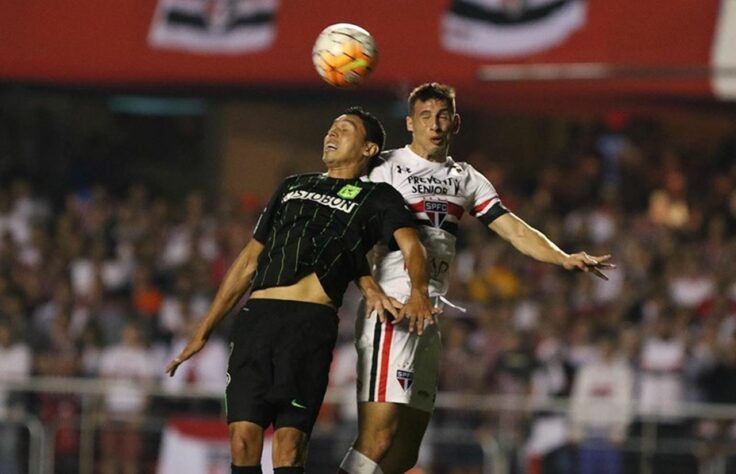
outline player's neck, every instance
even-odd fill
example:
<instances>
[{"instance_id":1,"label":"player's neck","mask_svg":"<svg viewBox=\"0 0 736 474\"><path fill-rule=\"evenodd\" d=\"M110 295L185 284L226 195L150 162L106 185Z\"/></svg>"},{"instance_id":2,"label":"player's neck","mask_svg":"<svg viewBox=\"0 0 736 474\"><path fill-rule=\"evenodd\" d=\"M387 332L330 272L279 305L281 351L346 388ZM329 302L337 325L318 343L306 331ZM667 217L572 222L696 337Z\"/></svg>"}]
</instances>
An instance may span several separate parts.
<instances>
[{"instance_id":1,"label":"player's neck","mask_svg":"<svg viewBox=\"0 0 736 474\"><path fill-rule=\"evenodd\" d=\"M363 169L362 165L352 165L341 165L333 167L328 167L327 172L327 176L331 178L340 179L354 179L360 176Z\"/></svg>"},{"instance_id":2,"label":"player's neck","mask_svg":"<svg viewBox=\"0 0 736 474\"><path fill-rule=\"evenodd\" d=\"M416 143L412 142L409 147L414 153L420 157L429 161L440 163L444 163L447 159L449 149L445 148L438 150L431 154L429 151L418 146Z\"/></svg>"}]
</instances>

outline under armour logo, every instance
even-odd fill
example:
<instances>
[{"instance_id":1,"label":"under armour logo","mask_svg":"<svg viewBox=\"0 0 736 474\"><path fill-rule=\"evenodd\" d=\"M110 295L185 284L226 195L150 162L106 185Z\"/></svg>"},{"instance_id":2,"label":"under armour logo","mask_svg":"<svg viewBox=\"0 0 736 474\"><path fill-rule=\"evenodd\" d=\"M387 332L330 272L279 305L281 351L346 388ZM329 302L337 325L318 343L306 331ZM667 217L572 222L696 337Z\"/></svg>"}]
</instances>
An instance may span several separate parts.
<instances>
[{"instance_id":1,"label":"under armour logo","mask_svg":"<svg viewBox=\"0 0 736 474\"><path fill-rule=\"evenodd\" d=\"M398 165L397 166L397 172L400 174L404 172L408 173L412 173L411 172L410 168L406 167L407 168L402 168L402 166Z\"/></svg>"}]
</instances>

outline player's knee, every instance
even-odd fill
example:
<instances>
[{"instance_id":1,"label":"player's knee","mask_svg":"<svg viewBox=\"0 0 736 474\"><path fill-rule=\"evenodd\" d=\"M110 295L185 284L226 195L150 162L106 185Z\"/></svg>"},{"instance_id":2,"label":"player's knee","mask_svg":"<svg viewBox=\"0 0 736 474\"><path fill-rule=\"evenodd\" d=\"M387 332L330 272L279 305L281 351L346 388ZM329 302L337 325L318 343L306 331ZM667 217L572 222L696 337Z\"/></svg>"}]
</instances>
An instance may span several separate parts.
<instances>
[{"instance_id":1,"label":"player's knee","mask_svg":"<svg viewBox=\"0 0 736 474\"><path fill-rule=\"evenodd\" d=\"M387 453L393 442L396 432L396 428L392 426L377 430L372 431L369 433L361 433L356 443L356 448L367 456L373 460L380 460Z\"/></svg>"},{"instance_id":2,"label":"player's knee","mask_svg":"<svg viewBox=\"0 0 736 474\"><path fill-rule=\"evenodd\" d=\"M399 466L398 467L397 472L403 473L408 471L412 469L416 464L418 460L418 453L406 453L399 462Z\"/></svg>"},{"instance_id":3,"label":"player's knee","mask_svg":"<svg viewBox=\"0 0 736 474\"><path fill-rule=\"evenodd\" d=\"M418 452L403 452L397 456L394 454L389 455L390 459L385 459L384 462L380 463L380 467L385 474L398 474L408 472L417 464L418 458Z\"/></svg>"},{"instance_id":4,"label":"player's knee","mask_svg":"<svg viewBox=\"0 0 736 474\"><path fill-rule=\"evenodd\" d=\"M273 462L275 467L280 467L303 466L305 460L307 440L307 435L297 429L278 429L274 432L273 439Z\"/></svg>"},{"instance_id":5,"label":"player's knee","mask_svg":"<svg viewBox=\"0 0 736 474\"><path fill-rule=\"evenodd\" d=\"M243 465L257 464L260 462L262 445L262 429L256 426L245 425L238 423L234 423L229 426L230 437L231 453L234 464Z\"/></svg>"}]
</instances>

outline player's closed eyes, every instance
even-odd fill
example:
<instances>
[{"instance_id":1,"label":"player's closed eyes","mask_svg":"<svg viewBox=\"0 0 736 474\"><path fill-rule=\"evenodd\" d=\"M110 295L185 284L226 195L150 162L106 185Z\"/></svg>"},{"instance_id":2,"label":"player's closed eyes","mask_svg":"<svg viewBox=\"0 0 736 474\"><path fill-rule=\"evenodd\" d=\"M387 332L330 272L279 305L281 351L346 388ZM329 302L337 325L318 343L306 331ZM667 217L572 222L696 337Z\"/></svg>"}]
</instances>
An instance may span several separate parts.
<instances>
[{"instance_id":1,"label":"player's closed eyes","mask_svg":"<svg viewBox=\"0 0 736 474\"><path fill-rule=\"evenodd\" d=\"M423 121L434 121L434 117L429 113L425 113L427 114L420 114L420 119ZM437 120L444 121L449 121L450 117L448 113L442 113L437 116Z\"/></svg>"},{"instance_id":2,"label":"player's closed eyes","mask_svg":"<svg viewBox=\"0 0 736 474\"><path fill-rule=\"evenodd\" d=\"M333 126L330 131L337 131L341 133L349 133L355 130L356 128L352 123L344 121L341 122L333 125Z\"/></svg>"}]
</instances>

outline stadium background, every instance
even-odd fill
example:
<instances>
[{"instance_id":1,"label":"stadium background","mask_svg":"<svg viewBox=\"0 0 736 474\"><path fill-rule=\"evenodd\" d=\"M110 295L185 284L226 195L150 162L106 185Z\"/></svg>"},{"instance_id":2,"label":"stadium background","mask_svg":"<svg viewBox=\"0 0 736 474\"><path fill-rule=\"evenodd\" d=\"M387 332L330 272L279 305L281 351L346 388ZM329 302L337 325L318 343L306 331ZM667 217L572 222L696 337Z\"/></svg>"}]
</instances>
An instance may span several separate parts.
<instances>
[{"instance_id":1,"label":"stadium background","mask_svg":"<svg viewBox=\"0 0 736 474\"><path fill-rule=\"evenodd\" d=\"M440 403L420 464L423 472L576 472L578 446L570 444L568 397L578 371L594 358L596 333L611 330L636 379L626 440L620 445L627 473L736 472L734 429L736 394L736 278L731 267L736 258L736 48L735 2L537 1L364 1L278 2L274 0L121 2L0 2L0 377L2 381L1 472L103 472L116 462L133 461L129 472L228 472L220 415L227 328L186 375L164 381L163 367L212 296L229 263L247 239L261 205L284 175L319 169L321 139L330 120L347 105L361 104L378 114L388 127L390 147L409 140L403 126L406 93L416 84L434 79L457 86L463 125L451 155L470 162L490 178L508 206L569 250L611 251L619 267L607 284L528 261L470 219L465 219L450 297L470 310L443 315L444 353ZM311 45L322 27L341 21L357 23L373 33L381 53L378 69L362 89L341 92L322 83L311 67ZM355 430L351 391L352 323L357 297L354 292L341 311L341 339L333 366L332 389L309 454L312 472L332 472Z\"/></svg>"}]
</instances>

